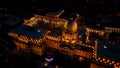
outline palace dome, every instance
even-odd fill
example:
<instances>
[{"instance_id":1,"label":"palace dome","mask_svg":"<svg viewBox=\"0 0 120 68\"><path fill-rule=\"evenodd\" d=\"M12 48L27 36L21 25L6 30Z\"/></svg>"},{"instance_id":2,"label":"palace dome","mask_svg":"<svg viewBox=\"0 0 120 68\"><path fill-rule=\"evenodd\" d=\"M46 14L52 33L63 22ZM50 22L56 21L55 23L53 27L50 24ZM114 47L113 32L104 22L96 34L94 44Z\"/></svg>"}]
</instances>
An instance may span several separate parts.
<instances>
[{"instance_id":1,"label":"palace dome","mask_svg":"<svg viewBox=\"0 0 120 68\"><path fill-rule=\"evenodd\" d=\"M72 20L68 21L70 22L66 22L64 26L65 30L72 32L76 32L78 27L77 24L78 23Z\"/></svg>"}]
</instances>

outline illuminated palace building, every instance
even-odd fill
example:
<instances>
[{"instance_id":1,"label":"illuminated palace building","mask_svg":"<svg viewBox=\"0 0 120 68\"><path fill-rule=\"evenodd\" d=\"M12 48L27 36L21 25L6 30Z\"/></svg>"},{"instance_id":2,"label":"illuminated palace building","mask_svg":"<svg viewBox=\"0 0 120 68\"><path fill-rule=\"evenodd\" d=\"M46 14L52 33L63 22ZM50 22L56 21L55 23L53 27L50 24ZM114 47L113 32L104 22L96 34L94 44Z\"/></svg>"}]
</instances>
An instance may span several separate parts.
<instances>
[{"instance_id":1,"label":"illuminated palace building","mask_svg":"<svg viewBox=\"0 0 120 68\"><path fill-rule=\"evenodd\" d=\"M116 52L119 51L120 47L119 45L100 40L102 38L103 40L105 36L106 38L106 33L109 33L105 30L100 30L87 27L84 29L78 29L79 25L78 26L78 21L80 17L79 14L76 14L76 18L70 18L69 20L65 19L61 19L60 16L64 11L65 10L60 10L60 11L53 13L54 12L48 13L44 16L40 15L36 15L33 17L27 20L24 20L24 23L9 32L8 35L13 38L13 40L16 46L18 51L22 50L23 51L28 52L32 52L36 54L41 56L42 55L46 52L46 49L50 49L51 48L59 51L60 54L65 54L71 56L69 57L76 56L81 57L87 59L90 63L90 68L98 68L98 65L96 64L100 64L104 66L109 66L115 68L119 68L120 66L120 58L116 58L119 57L120 57L120 53ZM80 57L79 60L81 60ZM118 28L117 30L119 30Z\"/></svg>"}]
</instances>

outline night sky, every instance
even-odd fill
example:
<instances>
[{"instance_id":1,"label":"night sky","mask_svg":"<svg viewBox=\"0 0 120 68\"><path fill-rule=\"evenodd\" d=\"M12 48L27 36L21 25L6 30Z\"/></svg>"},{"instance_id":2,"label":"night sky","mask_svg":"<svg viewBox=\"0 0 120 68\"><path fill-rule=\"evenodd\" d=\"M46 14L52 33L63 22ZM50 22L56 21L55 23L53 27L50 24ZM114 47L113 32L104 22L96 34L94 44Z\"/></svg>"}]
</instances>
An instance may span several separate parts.
<instances>
[{"instance_id":1,"label":"night sky","mask_svg":"<svg viewBox=\"0 0 120 68\"><path fill-rule=\"evenodd\" d=\"M72 7L70 8L75 7L84 7L82 6L86 7L84 6L88 7L87 6L94 8L92 7L97 8L119 8L120 6L119 7L120 1L118 0L0 0L0 5L6 7L15 7L13 8L18 7L24 8L27 7L28 8L33 6L35 4L37 6L41 7L45 6L43 7L47 6L45 7L51 7L49 6L54 7Z\"/></svg>"},{"instance_id":2,"label":"night sky","mask_svg":"<svg viewBox=\"0 0 120 68\"><path fill-rule=\"evenodd\" d=\"M37 13L41 12L37 10L46 8L49 9L51 9L46 11L56 10L57 11L58 9L62 9L66 10L66 12L78 13L84 16L88 16L88 18L94 18L92 19L96 18L96 16L101 14L104 15L117 15L115 14L120 13L120 1L118 0L0 0L0 8L7 8L13 11L12 12L12 13L16 13L18 14L23 13L27 13L31 12L31 13L35 12L36 13L35 11L37 11ZM118 24L120 23L115 23L116 20L116 22L118 22L119 19L119 18L117 19L116 17L114 23L115 27L116 25L120 25L120 24ZM93 21L92 22L93 24Z\"/></svg>"}]
</instances>

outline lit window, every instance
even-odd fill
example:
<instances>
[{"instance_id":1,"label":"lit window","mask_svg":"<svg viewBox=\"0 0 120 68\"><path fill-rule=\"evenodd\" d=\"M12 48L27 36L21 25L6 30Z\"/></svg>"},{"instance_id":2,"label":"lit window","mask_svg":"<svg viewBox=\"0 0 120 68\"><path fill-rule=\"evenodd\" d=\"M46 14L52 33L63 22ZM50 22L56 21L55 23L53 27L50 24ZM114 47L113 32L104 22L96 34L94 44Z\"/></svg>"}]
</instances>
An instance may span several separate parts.
<instances>
[{"instance_id":1,"label":"lit window","mask_svg":"<svg viewBox=\"0 0 120 68\"><path fill-rule=\"evenodd\" d=\"M106 49L108 47L104 45L103 48Z\"/></svg>"}]
</instances>

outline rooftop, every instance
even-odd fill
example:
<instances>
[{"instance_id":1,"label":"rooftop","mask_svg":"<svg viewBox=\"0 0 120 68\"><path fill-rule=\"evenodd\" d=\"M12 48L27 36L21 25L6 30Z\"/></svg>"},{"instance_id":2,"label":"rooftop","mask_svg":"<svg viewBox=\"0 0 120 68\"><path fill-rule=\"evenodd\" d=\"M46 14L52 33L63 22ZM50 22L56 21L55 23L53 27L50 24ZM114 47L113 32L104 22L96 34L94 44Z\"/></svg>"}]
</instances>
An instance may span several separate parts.
<instances>
[{"instance_id":1,"label":"rooftop","mask_svg":"<svg viewBox=\"0 0 120 68\"><path fill-rule=\"evenodd\" d=\"M48 30L36 27L32 27L24 25L20 25L22 26L19 26L13 30L11 31L17 33L19 34L17 35L23 35L28 36L32 38L39 38L43 36L47 31Z\"/></svg>"},{"instance_id":2,"label":"rooftop","mask_svg":"<svg viewBox=\"0 0 120 68\"><path fill-rule=\"evenodd\" d=\"M120 46L117 44L110 43L103 41L101 41L99 40L98 46L99 44L98 49L98 56L110 58L109 59L117 60L115 61L120 60L120 58L117 57L120 57Z\"/></svg>"}]
</instances>

